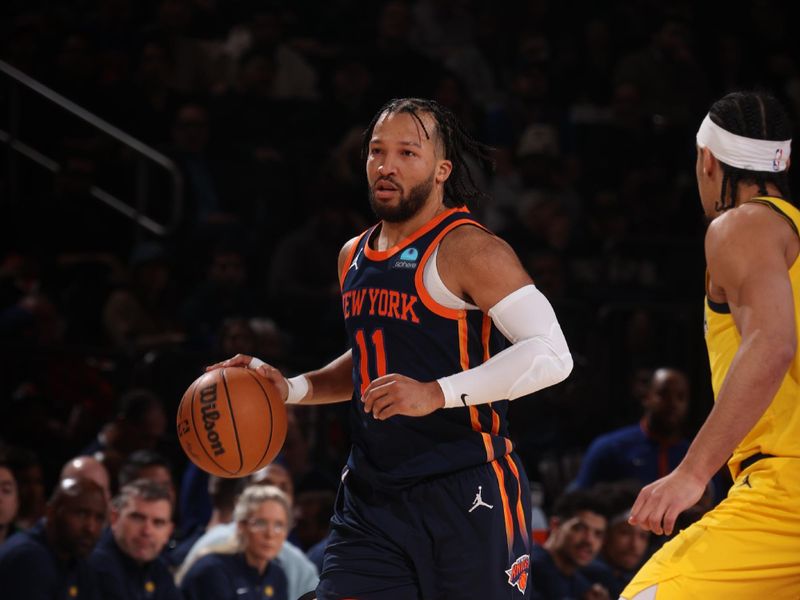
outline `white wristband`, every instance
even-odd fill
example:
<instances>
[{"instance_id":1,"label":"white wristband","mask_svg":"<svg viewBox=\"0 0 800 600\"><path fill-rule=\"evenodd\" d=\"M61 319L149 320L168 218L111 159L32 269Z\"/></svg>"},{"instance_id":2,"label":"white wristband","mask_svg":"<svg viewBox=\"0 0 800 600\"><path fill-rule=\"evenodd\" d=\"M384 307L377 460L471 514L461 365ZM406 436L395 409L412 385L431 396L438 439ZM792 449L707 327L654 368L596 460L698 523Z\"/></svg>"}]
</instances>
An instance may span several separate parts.
<instances>
[{"instance_id":1,"label":"white wristband","mask_svg":"<svg viewBox=\"0 0 800 600\"><path fill-rule=\"evenodd\" d=\"M301 374L301 375L287 379L289 389L287 398L285 404L296 404L302 401L308 393L309 389L309 382L307 377Z\"/></svg>"},{"instance_id":2,"label":"white wristband","mask_svg":"<svg viewBox=\"0 0 800 600\"><path fill-rule=\"evenodd\" d=\"M266 364L264 361L256 357L252 357L250 363L249 361L248 368L249 368L253 370L257 370L260 367Z\"/></svg>"}]
</instances>

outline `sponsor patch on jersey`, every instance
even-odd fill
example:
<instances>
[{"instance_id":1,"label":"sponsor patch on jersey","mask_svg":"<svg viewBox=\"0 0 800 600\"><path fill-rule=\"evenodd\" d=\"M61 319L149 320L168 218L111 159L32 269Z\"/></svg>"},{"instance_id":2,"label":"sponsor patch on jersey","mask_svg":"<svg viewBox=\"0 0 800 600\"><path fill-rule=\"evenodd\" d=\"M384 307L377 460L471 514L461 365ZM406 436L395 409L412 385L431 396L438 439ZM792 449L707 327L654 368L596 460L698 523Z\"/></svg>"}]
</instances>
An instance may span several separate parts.
<instances>
[{"instance_id":1,"label":"sponsor patch on jersey","mask_svg":"<svg viewBox=\"0 0 800 600\"><path fill-rule=\"evenodd\" d=\"M413 269L417 267L419 254L417 248L411 247L404 250L401 254L398 260L395 261L392 266L393 269Z\"/></svg>"},{"instance_id":2,"label":"sponsor patch on jersey","mask_svg":"<svg viewBox=\"0 0 800 600\"><path fill-rule=\"evenodd\" d=\"M418 258L418 250L413 247L409 247L402 252L400 259L406 261L416 261Z\"/></svg>"},{"instance_id":3,"label":"sponsor patch on jersey","mask_svg":"<svg viewBox=\"0 0 800 600\"><path fill-rule=\"evenodd\" d=\"M508 576L508 584L513 587L515 587L524 594L527 588L528 579L530 567L530 559L528 554L524 554L515 560L510 569L505 571Z\"/></svg>"}]
</instances>

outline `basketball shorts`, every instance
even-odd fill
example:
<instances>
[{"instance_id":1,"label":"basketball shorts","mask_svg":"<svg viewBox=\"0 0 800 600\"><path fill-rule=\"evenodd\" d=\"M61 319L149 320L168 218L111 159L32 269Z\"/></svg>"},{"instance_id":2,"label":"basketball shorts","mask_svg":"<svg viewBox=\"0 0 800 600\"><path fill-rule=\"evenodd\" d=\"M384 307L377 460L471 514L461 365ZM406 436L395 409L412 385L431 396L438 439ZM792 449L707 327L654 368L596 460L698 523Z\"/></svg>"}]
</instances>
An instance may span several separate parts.
<instances>
[{"instance_id":1,"label":"basketball shorts","mask_svg":"<svg viewBox=\"0 0 800 600\"><path fill-rule=\"evenodd\" d=\"M630 600L638 593L658 585L654 600L688 600L701 599L750 600L761 598L772 600L800 600L800 458L768 457L752 464L738 474L726 498L715 508L663 546L641 569L623 592L622 598Z\"/></svg>"},{"instance_id":2,"label":"basketball shorts","mask_svg":"<svg viewBox=\"0 0 800 600\"><path fill-rule=\"evenodd\" d=\"M489 463L423 482L391 494L376 491L353 473L347 473L337 496L329 541L317 590L317 600L505 600L530 598L530 498L528 481L520 460L512 454Z\"/></svg>"}]
</instances>

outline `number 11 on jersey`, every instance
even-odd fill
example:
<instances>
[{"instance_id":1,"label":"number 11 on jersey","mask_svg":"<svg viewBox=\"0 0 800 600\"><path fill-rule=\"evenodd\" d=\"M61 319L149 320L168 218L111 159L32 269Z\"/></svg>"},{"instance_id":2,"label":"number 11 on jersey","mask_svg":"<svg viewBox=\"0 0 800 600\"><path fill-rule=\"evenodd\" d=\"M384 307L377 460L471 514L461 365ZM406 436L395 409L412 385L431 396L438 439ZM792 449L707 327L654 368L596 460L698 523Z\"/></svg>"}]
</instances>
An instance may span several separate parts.
<instances>
[{"instance_id":1,"label":"number 11 on jersey","mask_svg":"<svg viewBox=\"0 0 800 600\"><path fill-rule=\"evenodd\" d=\"M362 394L371 381L369 373L369 354L365 334L363 328L355 331L355 338L358 348L361 385L361 392ZM376 329L370 337L374 349L376 378L386 374L386 358L383 333L382 329Z\"/></svg>"}]
</instances>

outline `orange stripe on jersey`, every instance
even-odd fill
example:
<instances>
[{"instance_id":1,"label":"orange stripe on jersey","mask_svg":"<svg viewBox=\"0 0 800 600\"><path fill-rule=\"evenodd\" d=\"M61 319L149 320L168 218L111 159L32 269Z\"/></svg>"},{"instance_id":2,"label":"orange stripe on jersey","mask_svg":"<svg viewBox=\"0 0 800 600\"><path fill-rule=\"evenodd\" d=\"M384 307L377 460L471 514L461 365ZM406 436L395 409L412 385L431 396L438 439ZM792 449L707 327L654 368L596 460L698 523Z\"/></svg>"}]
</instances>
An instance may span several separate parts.
<instances>
[{"instance_id":1,"label":"orange stripe on jersey","mask_svg":"<svg viewBox=\"0 0 800 600\"><path fill-rule=\"evenodd\" d=\"M502 468L498 463L498 461L491 461L492 466L498 481L498 487L502 501L507 539L509 553L511 551L513 544L514 531L511 511L508 496L505 487L505 479Z\"/></svg>"},{"instance_id":2,"label":"orange stripe on jersey","mask_svg":"<svg viewBox=\"0 0 800 600\"><path fill-rule=\"evenodd\" d=\"M382 251L373 249L367 243L365 246L364 255L371 260L380 261L385 260L435 227L443 220L451 214L458 212L468 212L467 207L456 207L447 210L437 216L407 237L402 240L390 248Z\"/></svg>"},{"instance_id":3,"label":"orange stripe on jersey","mask_svg":"<svg viewBox=\"0 0 800 600\"><path fill-rule=\"evenodd\" d=\"M469 406L470 419L473 430L481 434L487 457L487 462L492 462L495 458L495 454L491 436L487 433L483 431L479 419L479 413L477 407L473 406Z\"/></svg>"},{"instance_id":4,"label":"orange stripe on jersey","mask_svg":"<svg viewBox=\"0 0 800 600\"><path fill-rule=\"evenodd\" d=\"M516 513L519 531L522 539L525 540L528 535L527 530L525 515L521 498L522 491L519 472L511 456L507 455L505 457L507 463L517 482L517 493ZM526 548L528 545L526 541Z\"/></svg>"},{"instance_id":5,"label":"orange stripe on jersey","mask_svg":"<svg viewBox=\"0 0 800 600\"><path fill-rule=\"evenodd\" d=\"M460 365L462 370L470 369L468 347L468 324L466 318L466 313L458 322L458 333L459 349Z\"/></svg>"},{"instance_id":6,"label":"orange stripe on jersey","mask_svg":"<svg viewBox=\"0 0 800 600\"><path fill-rule=\"evenodd\" d=\"M489 360L490 356L490 350L489 346L492 322L490 317L486 314L483 314L482 329L483 358L484 362Z\"/></svg>"},{"instance_id":7,"label":"orange stripe on jersey","mask_svg":"<svg viewBox=\"0 0 800 600\"><path fill-rule=\"evenodd\" d=\"M484 314L482 324L482 332L483 358L484 362L488 361L490 357L490 338L492 323L491 319L488 315ZM489 403L492 419L492 426L491 433L496 436L499 434L500 420L499 416L495 410L491 407L491 403Z\"/></svg>"},{"instance_id":8,"label":"orange stripe on jersey","mask_svg":"<svg viewBox=\"0 0 800 600\"><path fill-rule=\"evenodd\" d=\"M458 331L459 345L460 363L462 370L467 370L470 366L469 362L468 343L468 325L465 313L464 316L458 320ZM472 429L481 434L487 457L487 462L494 461L495 455L491 438L488 433L484 432L480 422L478 409L474 406L470 406L469 411Z\"/></svg>"},{"instance_id":9,"label":"orange stripe on jersey","mask_svg":"<svg viewBox=\"0 0 800 600\"><path fill-rule=\"evenodd\" d=\"M340 287L343 286L345 277L351 266L357 248L361 240L368 232L372 231L372 229L369 229L358 236L350 249L342 267L342 270L339 276Z\"/></svg>"},{"instance_id":10,"label":"orange stripe on jersey","mask_svg":"<svg viewBox=\"0 0 800 600\"><path fill-rule=\"evenodd\" d=\"M424 285L423 275L426 263L434 251L438 246L442 238L453 229L461 225L468 224L485 229L481 224L469 219L460 219L449 224L437 235L421 258L415 274L415 286L419 296L425 306L430 310L439 316L452 319L459 319L464 318L466 314L466 310L449 308L441 305L431 297Z\"/></svg>"}]
</instances>

